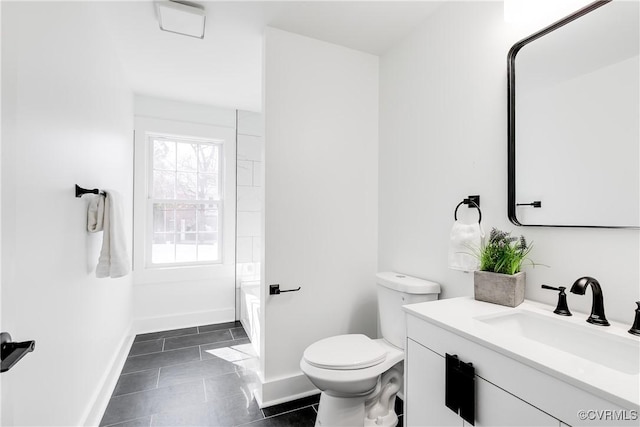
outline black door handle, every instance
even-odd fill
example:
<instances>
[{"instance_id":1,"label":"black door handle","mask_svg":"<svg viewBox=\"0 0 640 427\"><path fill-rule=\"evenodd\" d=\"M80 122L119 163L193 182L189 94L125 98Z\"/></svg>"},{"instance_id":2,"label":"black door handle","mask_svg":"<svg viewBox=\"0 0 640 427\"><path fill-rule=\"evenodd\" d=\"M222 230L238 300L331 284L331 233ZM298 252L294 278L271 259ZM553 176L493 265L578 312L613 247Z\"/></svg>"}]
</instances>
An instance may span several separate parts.
<instances>
[{"instance_id":1,"label":"black door handle","mask_svg":"<svg viewBox=\"0 0 640 427\"><path fill-rule=\"evenodd\" d=\"M12 368L18 361L28 353L34 351L35 347L35 341L13 342L10 334L6 332L2 332L0 335L0 355L1 361L0 372L5 372Z\"/></svg>"},{"instance_id":2,"label":"black door handle","mask_svg":"<svg viewBox=\"0 0 640 427\"><path fill-rule=\"evenodd\" d=\"M289 292L295 292L300 290L301 289L300 285L298 288L294 289L284 290L280 290L280 285L278 284L273 284L269 286L269 294L272 295L278 295L282 293Z\"/></svg>"}]
</instances>

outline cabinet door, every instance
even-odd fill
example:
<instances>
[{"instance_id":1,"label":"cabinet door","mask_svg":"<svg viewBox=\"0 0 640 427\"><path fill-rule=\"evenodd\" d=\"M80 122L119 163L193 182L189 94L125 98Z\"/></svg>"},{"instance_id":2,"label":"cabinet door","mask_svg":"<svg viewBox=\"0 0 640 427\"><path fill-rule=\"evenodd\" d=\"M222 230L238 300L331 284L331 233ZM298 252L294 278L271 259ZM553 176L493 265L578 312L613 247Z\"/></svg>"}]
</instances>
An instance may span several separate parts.
<instances>
[{"instance_id":1,"label":"cabinet door","mask_svg":"<svg viewBox=\"0 0 640 427\"><path fill-rule=\"evenodd\" d=\"M512 427L525 426L537 426L560 427L560 421L522 400L487 381L477 376L476 377L476 427L491 426L508 426Z\"/></svg>"},{"instance_id":2,"label":"cabinet door","mask_svg":"<svg viewBox=\"0 0 640 427\"><path fill-rule=\"evenodd\" d=\"M409 339L407 347L406 358L405 383L406 388L405 397L405 410L406 426L463 426L463 421L460 417L445 406L445 358Z\"/></svg>"}]
</instances>

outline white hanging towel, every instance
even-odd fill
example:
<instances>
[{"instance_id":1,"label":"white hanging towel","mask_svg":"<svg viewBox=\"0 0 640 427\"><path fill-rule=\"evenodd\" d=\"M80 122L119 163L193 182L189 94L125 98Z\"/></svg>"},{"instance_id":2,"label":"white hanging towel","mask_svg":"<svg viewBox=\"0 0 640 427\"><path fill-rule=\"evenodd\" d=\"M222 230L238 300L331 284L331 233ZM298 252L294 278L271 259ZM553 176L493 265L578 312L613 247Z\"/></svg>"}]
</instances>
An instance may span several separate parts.
<instances>
[{"instance_id":1,"label":"white hanging towel","mask_svg":"<svg viewBox=\"0 0 640 427\"><path fill-rule=\"evenodd\" d=\"M101 195L97 195L92 197L89 203L87 217L87 228L89 232L94 233L103 230L104 212L105 211L104 206L105 198Z\"/></svg>"},{"instance_id":2,"label":"white hanging towel","mask_svg":"<svg viewBox=\"0 0 640 427\"><path fill-rule=\"evenodd\" d=\"M474 251L480 249L484 236L484 232L480 223L464 224L456 220L453 225L450 235L450 242L448 258L449 268L468 272L478 270L479 266L479 260L473 254Z\"/></svg>"},{"instance_id":3,"label":"white hanging towel","mask_svg":"<svg viewBox=\"0 0 640 427\"><path fill-rule=\"evenodd\" d=\"M88 208L88 221L87 225L90 232L103 231L103 241L101 251L96 269L96 277L101 278L109 277L114 278L126 276L130 271L130 260L127 249L126 242L126 237L124 229L124 217L120 194L111 190L106 190L106 196L100 195L92 199Z\"/></svg>"}]
</instances>

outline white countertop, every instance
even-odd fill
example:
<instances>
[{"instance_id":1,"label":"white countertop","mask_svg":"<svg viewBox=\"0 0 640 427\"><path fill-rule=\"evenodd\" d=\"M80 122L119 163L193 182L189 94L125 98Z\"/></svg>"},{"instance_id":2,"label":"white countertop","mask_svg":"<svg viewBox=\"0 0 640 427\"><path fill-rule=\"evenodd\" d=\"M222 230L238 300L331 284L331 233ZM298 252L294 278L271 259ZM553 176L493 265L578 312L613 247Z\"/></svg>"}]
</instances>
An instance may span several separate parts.
<instances>
[{"instance_id":1,"label":"white countertop","mask_svg":"<svg viewBox=\"0 0 640 427\"><path fill-rule=\"evenodd\" d=\"M520 311L530 312L567 322L580 328L587 328L587 332L612 334L632 345L640 347L640 338L627 333L630 326L614 322L608 327L596 326L586 322L588 314L574 312L572 317L560 316L553 313L554 307L530 301L526 301L514 308L478 301L469 296L414 304L403 306L408 314L440 327L497 352L562 380L579 388L607 399L626 409L640 410L640 374L625 373L530 339L502 331L500 328L477 319Z\"/></svg>"}]
</instances>

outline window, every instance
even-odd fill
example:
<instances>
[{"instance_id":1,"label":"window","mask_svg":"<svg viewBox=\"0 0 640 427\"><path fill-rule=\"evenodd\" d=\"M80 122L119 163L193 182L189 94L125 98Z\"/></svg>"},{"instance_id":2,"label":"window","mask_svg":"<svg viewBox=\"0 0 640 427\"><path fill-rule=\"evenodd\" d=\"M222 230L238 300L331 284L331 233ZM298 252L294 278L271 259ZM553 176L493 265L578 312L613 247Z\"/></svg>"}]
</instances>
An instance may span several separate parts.
<instances>
[{"instance_id":1,"label":"window","mask_svg":"<svg viewBox=\"0 0 640 427\"><path fill-rule=\"evenodd\" d=\"M223 208L222 145L221 141L156 134L147 134L147 138L150 156L148 203L149 232L147 238L147 266L157 266L209 264L221 263L221 229Z\"/></svg>"}]
</instances>

